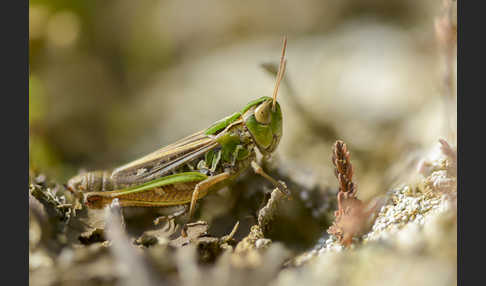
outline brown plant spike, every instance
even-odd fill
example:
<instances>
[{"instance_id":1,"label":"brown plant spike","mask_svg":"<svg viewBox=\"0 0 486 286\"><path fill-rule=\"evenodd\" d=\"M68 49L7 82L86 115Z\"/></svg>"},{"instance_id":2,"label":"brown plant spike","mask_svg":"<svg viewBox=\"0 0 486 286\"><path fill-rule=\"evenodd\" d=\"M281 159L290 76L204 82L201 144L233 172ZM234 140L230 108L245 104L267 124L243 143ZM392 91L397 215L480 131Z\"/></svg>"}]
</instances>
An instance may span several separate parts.
<instances>
[{"instance_id":1,"label":"brown plant spike","mask_svg":"<svg viewBox=\"0 0 486 286\"><path fill-rule=\"evenodd\" d=\"M350 154L345 143L341 140L337 140L334 145L332 161L335 167L335 174L339 184L339 191L337 195L338 209L335 213L335 220L328 230L328 233L336 236L341 244L348 246L351 244L353 236L360 235L367 225L366 222L370 215L375 209L375 207L369 208L360 200L356 196L357 190L356 186L352 180L353 172L353 168L350 159Z\"/></svg>"},{"instance_id":2,"label":"brown plant spike","mask_svg":"<svg viewBox=\"0 0 486 286\"><path fill-rule=\"evenodd\" d=\"M337 140L334 145L332 161L335 167L335 175L338 180L339 184L339 192L346 192L354 196L355 194L355 189L354 184L352 181L353 172L353 168L350 161L350 154L345 143L341 140Z\"/></svg>"}]
</instances>

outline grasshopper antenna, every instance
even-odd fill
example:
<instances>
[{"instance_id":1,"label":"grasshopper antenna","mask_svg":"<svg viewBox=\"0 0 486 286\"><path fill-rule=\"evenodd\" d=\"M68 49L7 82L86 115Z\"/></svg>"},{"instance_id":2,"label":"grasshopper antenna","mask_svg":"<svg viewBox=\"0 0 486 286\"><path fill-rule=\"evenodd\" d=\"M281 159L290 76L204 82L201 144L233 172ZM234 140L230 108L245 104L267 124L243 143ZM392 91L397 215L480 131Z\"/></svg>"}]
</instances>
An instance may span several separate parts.
<instances>
[{"instance_id":1,"label":"grasshopper antenna","mask_svg":"<svg viewBox=\"0 0 486 286\"><path fill-rule=\"evenodd\" d=\"M284 75L285 70L286 66L286 61L285 57L287 42L287 35L284 35L283 42L282 52L278 71L276 83L273 94L273 98L272 111L275 111L276 102L276 98L277 96L280 83Z\"/></svg>"}]
</instances>

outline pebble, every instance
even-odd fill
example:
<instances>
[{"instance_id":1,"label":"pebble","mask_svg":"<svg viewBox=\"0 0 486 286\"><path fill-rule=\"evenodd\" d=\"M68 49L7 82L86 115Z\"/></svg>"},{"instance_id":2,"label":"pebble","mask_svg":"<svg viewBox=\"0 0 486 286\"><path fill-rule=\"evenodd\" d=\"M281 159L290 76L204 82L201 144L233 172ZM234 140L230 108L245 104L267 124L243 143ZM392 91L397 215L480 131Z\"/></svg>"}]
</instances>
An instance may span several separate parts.
<instances>
[{"instance_id":1,"label":"pebble","mask_svg":"<svg viewBox=\"0 0 486 286\"><path fill-rule=\"evenodd\" d=\"M257 249L258 249L268 246L271 242L271 240L269 239L263 238L259 238L261 239L256 240L255 245Z\"/></svg>"}]
</instances>

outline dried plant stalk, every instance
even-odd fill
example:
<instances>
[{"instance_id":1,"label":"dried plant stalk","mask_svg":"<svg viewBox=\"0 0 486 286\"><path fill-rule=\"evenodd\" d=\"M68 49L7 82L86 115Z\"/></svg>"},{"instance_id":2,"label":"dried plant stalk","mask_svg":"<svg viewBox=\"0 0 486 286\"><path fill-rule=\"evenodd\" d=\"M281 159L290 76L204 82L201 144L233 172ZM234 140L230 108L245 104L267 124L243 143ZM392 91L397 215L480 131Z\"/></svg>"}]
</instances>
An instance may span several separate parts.
<instances>
[{"instance_id":1,"label":"dried plant stalk","mask_svg":"<svg viewBox=\"0 0 486 286\"><path fill-rule=\"evenodd\" d=\"M339 184L339 192L345 192L351 195L355 196L355 187L352 181L353 172L353 168L350 159L350 154L345 143L341 140L337 140L334 145L332 161L335 167L335 175L338 180Z\"/></svg>"},{"instance_id":2,"label":"dried plant stalk","mask_svg":"<svg viewBox=\"0 0 486 286\"><path fill-rule=\"evenodd\" d=\"M258 216L258 224L263 231L267 231L269 227L270 222L272 221L275 216L278 209L278 205L281 200L285 197L285 194L278 189L277 188L272 191L271 196L266 205L259 211Z\"/></svg>"},{"instance_id":3,"label":"dried plant stalk","mask_svg":"<svg viewBox=\"0 0 486 286\"><path fill-rule=\"evenodd\" d=\"M335 167L335 174L339 184L339 190L337 195L338 209L335 213L336 218L332 225L328 228L328 233L336 236L342 245L349 246L354 236L361 234L363 230L367 227L367 221L370 215L376 210L376 205L370 208L356 197L357 189L355 184L352 180L353 172L353 168L350 159L350 154L345 143L341 140L337 140L334 145L333 152L332 161Z\"/></svg>"}]
</instances>

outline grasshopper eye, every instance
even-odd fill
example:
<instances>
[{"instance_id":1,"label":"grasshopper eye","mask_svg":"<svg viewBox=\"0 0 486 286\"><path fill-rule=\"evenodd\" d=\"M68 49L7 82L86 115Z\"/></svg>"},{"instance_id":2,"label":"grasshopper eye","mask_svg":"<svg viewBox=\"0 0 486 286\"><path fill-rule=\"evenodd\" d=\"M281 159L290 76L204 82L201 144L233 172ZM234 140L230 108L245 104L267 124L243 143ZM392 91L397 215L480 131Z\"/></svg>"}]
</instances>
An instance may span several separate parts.
<instances>
[{"instance_id":1,"label":"grasshopper eye","mask_svg":"<svg viewBox=\"0 0 486 286\"><path fill-rule=\"evenodd\" d=\"M255 118L258 123L265 124L265 125L270 123L271 121L271 114L270 110L271 104L270 106L271 101L266 101L258 106L255 110L254 112Z\"/></svg>"}]
</instances>

